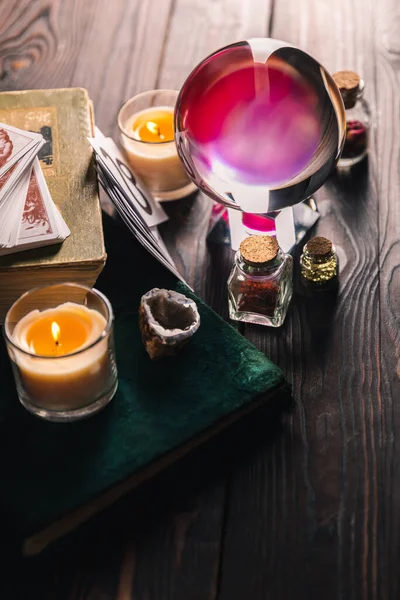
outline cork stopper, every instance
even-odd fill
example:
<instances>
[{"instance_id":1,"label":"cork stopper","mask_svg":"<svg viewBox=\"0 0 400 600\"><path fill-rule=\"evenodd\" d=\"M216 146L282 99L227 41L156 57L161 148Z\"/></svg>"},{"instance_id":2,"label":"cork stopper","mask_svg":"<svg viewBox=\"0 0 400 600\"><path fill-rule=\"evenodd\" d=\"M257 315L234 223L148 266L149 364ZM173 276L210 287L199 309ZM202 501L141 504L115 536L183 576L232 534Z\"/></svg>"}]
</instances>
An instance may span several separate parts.
<instances>
[{"instance_id":1,"label":"cork stopper","mask_svg":"<svg viewBox=\"0 0 400 600\"><path fill-rule=\"evenodd\" d=\"M359 93L364 89L364 82L358 74L352 71L344 70L343 71L339 71L333 74L333 78L342 96L346 109L352 108L355 104Z\"/></svg>"},{"instance_id":2,"label":"cork stopper","mask_svg":"<svg viewBox=\"0 0 400 600\"><path fill-rule=\"evenodd\" d=\"M321 259L328 256L332 253L333 247L332 242L328 239L321 236L317 236L308 241L304 248L304 252L305 252L311 257L315 259Z\"/></svg>"},{"instance_id":3,"label":"cork stopper","mask_svg":"<svg viewBox=\"0 0 400 600\"><path fill-rule=\"evenodd\" d=\"M355 91L359 87L361 80L360 76L356 72L350 71L345 70L343 71L339 71L333 74L333 78L340 91L344 90L345 91Z\"/></svg>"},{"instance_id":4,"label":"cork stopper","mask_svg":"<svg viewBox=\"0 0 400 600\"><path fill-rule=\"evenodd\" d=\"M279 250L279 246L275 237L266 235L253 235L243 240L240 245L240 253L243 259L248 265L258 267L270 262L276 258Z\"/></svg>"}]
</instances>

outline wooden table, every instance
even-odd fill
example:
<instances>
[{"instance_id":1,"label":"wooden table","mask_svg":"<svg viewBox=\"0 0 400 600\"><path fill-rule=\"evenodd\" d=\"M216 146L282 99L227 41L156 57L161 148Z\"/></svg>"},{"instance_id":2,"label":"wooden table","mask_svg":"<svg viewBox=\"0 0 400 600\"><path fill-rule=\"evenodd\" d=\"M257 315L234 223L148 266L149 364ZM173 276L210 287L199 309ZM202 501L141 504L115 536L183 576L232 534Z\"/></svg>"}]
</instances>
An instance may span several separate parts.
<instances>
[{"instance_id":1,"label":"wooden table","mask_svg":"<svg viewBox=\"0 0 400 600\"><path fill-rule=\"evenodd\" d=\"M76 536L42 558L10 567L12 584L2 598L92 600L182 600L347 599L382 600L399 597L400 523L400 447L397 437L400 431L400 183L399 170L400 94L400 8L397 0L236 0L4 0L0 5L0 86L1 90L72 86L87 87L96 107L96 121L104 133L116 137L115 114L123 101L138 92L157 87L179 88L190 69L211 51L227 43L256 35L286 39L315 55L330 71L351 67L363 74L375 121L369 161L347 175L334 175L316 195L322 217L316 230L335 240L341 259L340 293L335 307L322 304L317 312L297 293L285 325L279 332L247 325L242 332L283 369L293 388L295 407L279 426L250 419L148 484L93 521ZM231 262L230 251L207 246L205 236L211 201L200 195L167 206L171 219L162 232L181 270L196 289L220 314L227 315L225 283Z\"/></svg>"}]
</instances>

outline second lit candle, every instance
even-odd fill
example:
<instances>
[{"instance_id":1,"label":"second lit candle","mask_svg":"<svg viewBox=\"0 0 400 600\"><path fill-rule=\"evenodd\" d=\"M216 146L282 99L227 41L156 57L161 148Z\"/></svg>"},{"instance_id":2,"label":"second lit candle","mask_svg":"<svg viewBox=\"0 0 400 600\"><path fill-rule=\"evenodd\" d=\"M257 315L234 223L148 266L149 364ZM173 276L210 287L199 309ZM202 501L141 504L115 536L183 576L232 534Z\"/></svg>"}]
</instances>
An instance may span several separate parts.
<instances>
[{"instance_id":1,"label":"second lit candle","mask_svg":"<svg viewBox=\"0 0 400 600\"><path fill-rule=\"evenodd\" d=\"M156 90L142 93L133 98L123 105L118 116L118 123L121 134L121 143L133 172L140 182L146 186L153 194L156 199L163 200L169 200L184 197L196 189L189 179L178 156L174 139L174 108L178 92L170 90Z\"/></svg>"}]
</instances>

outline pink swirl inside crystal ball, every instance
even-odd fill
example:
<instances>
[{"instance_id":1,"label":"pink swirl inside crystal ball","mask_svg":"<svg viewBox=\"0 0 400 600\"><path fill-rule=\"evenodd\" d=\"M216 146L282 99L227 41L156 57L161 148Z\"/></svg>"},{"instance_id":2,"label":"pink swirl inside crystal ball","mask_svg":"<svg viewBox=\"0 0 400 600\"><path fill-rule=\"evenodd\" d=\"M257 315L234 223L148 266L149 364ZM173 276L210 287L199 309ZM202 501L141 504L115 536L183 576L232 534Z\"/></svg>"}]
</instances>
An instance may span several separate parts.
<instances>
[{"instance_id":1,"label":"pink swirl inside crystal ball","mask_svg":"<svg viewBox=\"0 0 400 600\"><path fill-rule=\"evenodd\" d=\"M255 62L247 56L234 66L229 59L229 53L225 50L225 55L220 55L218 72L214 69L211 61L202 69L188 80L181 96L180 112L184 131L190 140L197 164L202 164L204 169L210 169L226 180L233 179L244 184L275 186L291 180L306 168L318 146L321 134L317 95L309 83L296 71L277 57L265 63Z\"/></svg>"}]
</instances>

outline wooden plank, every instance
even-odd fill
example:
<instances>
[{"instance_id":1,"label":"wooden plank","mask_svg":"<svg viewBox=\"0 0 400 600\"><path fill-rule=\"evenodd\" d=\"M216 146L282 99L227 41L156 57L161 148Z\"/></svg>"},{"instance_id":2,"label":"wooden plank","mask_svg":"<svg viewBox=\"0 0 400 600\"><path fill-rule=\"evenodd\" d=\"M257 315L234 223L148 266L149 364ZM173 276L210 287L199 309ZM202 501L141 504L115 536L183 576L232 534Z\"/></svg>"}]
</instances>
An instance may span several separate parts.
<instances>
[{"instance_id":1,"label":"wooden plank","mask_svg":"<svg viewBox=\"0 0 400 600\"><path fill-rule=\"evenodd\" d=\"M0 60L2 77L0 89L17 89L75 85L87 86L95 104L97 122L106 135L115 133L115 115L122 101L136 92L162 85L178 87L195 63L208 53L223 44L241 38L265 33L269 15L269 1L259 0L243 3L239 0L202 1L142 0L92 0L63 2L40 0L34 3L22 0L12 3L12 10L2 10ZM216 447L211 454L200 455L199 460L179 468L175 475L154 483L154 488L138 498L133 495L88 526L76 537L48 555L18 567L18 578L14 577L4 597L21 594L72 600L148 598L164 600L202 600L216 598L225 497L225 459L212 477ZM205 239L210 203L204 196L199 195L167 206L172 218L162 231L178 263L196 289L208 294L214 305L227 307L224 297L227 272L221 275L220 266L230 269L230 256L215 249L212 255L212 289L205 286L207 262ZM212 36L208 35L208 23L212 23ZM180 487L173 487L176 480L182 482Z\"/></svg>"},{"instance_id":2,"label":"wooden plank","mask_svg":"<svg viewBox=\"0 0 400 600\"><path fill-rule=\"evenodd\" d=\"M81 48L70 85L88 86L95 104L96 118L100 127L104 133L118 139L116 116L121 104L134 95L156 87L163 51L163 46L173 0L162 0L158 3L151 0L121 0L117 2L102 1L78 3L90 7L90 27L81 41Z\"/></svg>"},{"instance_id":3,"label":"wooden plank","mask_svg":"<svg viewBox=\"0 0 400 600\"><path fill-rule=\"evenodd\" d=\"M179 89L186 77L195 65L212 52L223 46L246 38L265 36L268 28L271 12L271 0L253 0L242 2L235 0L222 0L203 2L199 0L178 0L176 5L165 51L163 58L161 75L159 81L159 87L166 88Z\"/></svg>"},{"instance_id":4,"label":"wooden plank","mask_svg":"<svg viewBox=\"0 0 400 600\"><path fill-rule=\"evenodd\" d=\"M220 547L223 531L226 496L225 461L216 479L202 487L201 482L207 480L207 472L211 468L210 461L204 460L192 470L198 480L199 488L197 492L185 493L186 500L183 506L178 502L173 506L162 527L146 538L136 550L138 559L135 572L132 597L165 600L213 600L218 597L218 578L220 570ZM266 34L270 16L270 3L263 0L252 0L246 3L239 0L221 0L205 2L201 0L177 0L171 19L157 87L178 89L190 71L200 60L219 47L244 38ZM232 262L231 248L213 245L207 248L206 239L211 203L202 193L190 198L174 203L164 205L172 218L162 229L163 236L173 257L181 270L199 293L221 314L227 316L226 282ZM220 452L217 442L215 451ZM211 462L219 462L214 457Z\"/></svg>"},{"instance_id":5,"label":"wooden plank","mask_svg":"<svg viewBox=\"0 0 400 600\"><path fill-rule=\"evenodd\" d=\"M375 132L379 175L376 180L379 197L379 242L380 246L379 267L379 286L381 306L381 370L379 403L382 414L381 430L376 440L377 462L384 474L377 491L380 507L375 517L378 529L378 553L382 558L378 564L383 598L396 598L399 594L399 583L395 566L399 562L400 500L400 490L395 478L400 466L400 451L396 439L400 426L400 414L398 406L400 395L400 210L399 200L400 186L400 128L399 124L400 104L400 43L399 39L400 7L398 2L386 0L380 6L375 26L377 63L376 70L376 88L377 104Z\"/></svg>"},{"instance_id":6,"label":"wooden plank","mask_svg":"<svg viewBox=\"0 0 400 600\"><path fill-rule=\"evenodd\" d=\"M190 71L206 56L224 45L250 37L264 36L267 32L271 13L271 0L251 0L244 2L237 0L216 0L206 2L202 0L177 0L171 22L157 86L161 88L179 89ZM181 271L202 297L223 316L227 317L227 297L225 284L232 264L232 254L229 248L222 246L212 248L210 256L207 256L206 237L211 207L211 201L202 194L198 194L193 198L177 203L172 209L175 219L179 218L180 226L177 236L175 226L168 223L162 230L168 248ZM208 262L209 267L208 280L212 285L208 284L205 276Z\"/></svg>"},{"instance_id":7,"label":"wooden plank","mask_svg":"<svg viewBox=\"0 0 400 600\"><path fill-rule=\"evenodd\" d=\"M59 2L42 0L33 3L15 1L2 4L2 17L0 25L0 89L28 89L34 86L38 79L45 79L54 73L54 61L58 46L58 39L56 22Z\"/></svg>"},{"instance_id":8,"label":"wooden plank","mask_svg":"<svg viewBox=\"0 0 400 600\"><path fill-rule=\"evenodd\" d=\"M111 3L106 0L98 0L90 2L50 0L38 0L37 2L15 1L2 6L2 19L0 23L0 90L63 87L75 86L87 88L95 106L96 123L104 133L118 139L116 120L118 110L124 101L135 94L155 87L159 71L166 29L173 0L165 0L155 3L151 0L121 0ZM101 193L102 206L111 214L115 213L106 195Z\"/></svg>"},{"instance_id":9,"label":"wooden plank","mask_svg":"<svg viewBox=\"0 0 400 600\"><path fill-rule=\"evenodd\" d=\"M377 147L374 142L369 162L353 169L351 173L333 176L316 197L322 217L315 231L332 239L337 246L341 262L340 291L338 297L311 302L301 294L297 285L292 308L283 329L276 331L246 326L246 335L282 367L293 386L296 409L286 423L285 433L271 448L267 445L234 472L225 536L221 600L276 598L383 598L380 592L388 559L386 542L378 525L384 520L385 479L379 452L384 450L382 430L390 408L390 398L379 400L380 362L380 327L378 277L378 240ZM340 68L351 68L361 71L366 81L367 98L376 109L375 84L374 25L376 6L370 1L304 0L279 0L275 5L272 36L298 45L318 58L332 72ZM383 143L388 133L388 123L376 133Z\"/></svg>"},{"instance_id":10,"label":"wooden plank","mask_svg":"<svg viewBox=\"0 0 400 600\"><path fill-rule=\"evenodd\" d=\"M122 102L135 93L155 86L158 75L164 38L172 0L165 0L155 3L150 0L87 1L73 0L66 2L55 0L20 0L1 4L0 35L0 90L76 86L85 86L95 102L97 122L106 135L115 133L116 114ZM6 568L0 585L5 587L4 598L33 596L55 598L115 598L126 541L113 534L87 544L78 543L35 561L11 566L9 572ZM130 511L127 507L125 513L114 519L108 531L124 530L125 516ZM80 547L87 553L82 554Z\"/></svg>"},{"instance_id":11,"label":"wooden plank","mask_svg":"<svg viewBox=\"0 0 400 600\"><path fill-rule=\"evenodd\" d=\"M151 0L121 0L110 2L106 0L61 2L57 0L40 0L36 2L20 1L12 4L7 11L3 5L0 27L0 90L74 86L86 87L95 104L97 123L106 135L116 134L116 114L122 102L138 92L154 88L158 77L164 37L173 0L165 0L155 3Z\"/></svg>"}]
</instances>

